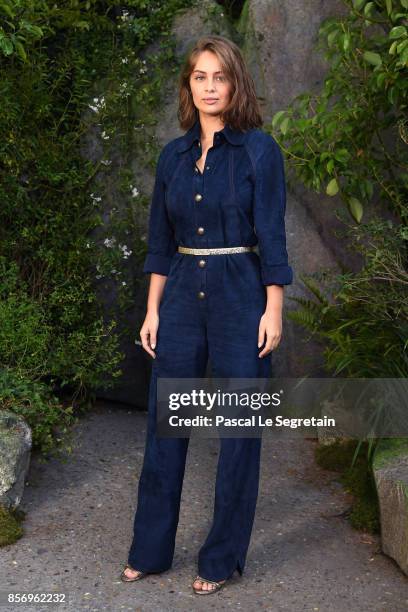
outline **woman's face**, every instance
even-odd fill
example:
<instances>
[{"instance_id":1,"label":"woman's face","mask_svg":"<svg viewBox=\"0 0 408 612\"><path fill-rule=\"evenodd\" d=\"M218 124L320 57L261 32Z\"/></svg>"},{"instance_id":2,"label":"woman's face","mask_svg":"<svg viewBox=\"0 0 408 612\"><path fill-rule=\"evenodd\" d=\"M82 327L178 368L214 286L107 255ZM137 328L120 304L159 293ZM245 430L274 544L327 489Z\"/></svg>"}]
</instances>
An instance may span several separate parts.
<instances>
[{"instance_id":1,"label":"woman's face","mask_svg":"<svg viewBox=\"0 0 408 612\"><path fill-rule=\"evenodd\" d=\"M225 109L229 102L230 98L231 85L223 72L218 57L210 51L205 50L201 53L190 76L190 86L192 93L194 103L199 112L205 114L213 116L218 114Z\"/></svg>"}]
</instances>

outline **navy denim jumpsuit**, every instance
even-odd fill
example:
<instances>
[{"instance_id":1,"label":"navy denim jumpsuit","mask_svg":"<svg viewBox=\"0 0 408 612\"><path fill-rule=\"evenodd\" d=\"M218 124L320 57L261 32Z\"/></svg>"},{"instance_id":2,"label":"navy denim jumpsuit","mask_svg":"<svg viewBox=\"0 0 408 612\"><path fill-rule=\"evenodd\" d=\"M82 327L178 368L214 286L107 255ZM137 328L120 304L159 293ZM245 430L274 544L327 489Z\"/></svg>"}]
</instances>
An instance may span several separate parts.
<instances>
[{"instance_id":1,"label":"navy denim jumpsuit","mask_svg":"<svg viewBox=\"0 0 408 612\"><path fill-rule=\"evenodd\" d=\"M288 285L292 283L294 273L288 263L285 229L286 194L283 158L279 147L272 136L256 128L244 132L233 129L228 125L214 134L213 146L208 149L203 173L195 163L201 157L200 122L198 118L190 130L166 144L160 153L150 211L148 249L142 272L167 275L159 310L159 326L149 391L148 422L144 459L138 487L138 502L134 522L134 535L127 562L133 567L144 572L160 572L169 569L172 564L188 442L189 438L160 438L155 435L157 377L193 378L205 377L208 358L212 366L212 377L266 378L271 376L271 353L259 359L258 336L259 323L266 306L266 284ZM253 523L258 492L261 438L221 438L216 480L213 522L207 537L198 554L198 572L204 579L221 580L230 577L236 568L242 576ZM195 247L258 246L258 252L200 255L182 254L177 251L177 245ZM203 475L198 468L196 477Z\"/></svg>"}]
</instances>

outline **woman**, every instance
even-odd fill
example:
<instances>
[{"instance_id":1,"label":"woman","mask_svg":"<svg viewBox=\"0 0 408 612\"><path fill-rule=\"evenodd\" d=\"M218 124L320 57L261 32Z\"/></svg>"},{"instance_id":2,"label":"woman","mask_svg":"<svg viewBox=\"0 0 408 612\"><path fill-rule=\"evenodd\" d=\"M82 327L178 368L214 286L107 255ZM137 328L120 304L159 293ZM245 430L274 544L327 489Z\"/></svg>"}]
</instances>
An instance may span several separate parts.
<instances>
[{"instance_id":1,"label":"woman","mask_svg":"<svg viewBox=\"0 0 408 612\"><path fill-rule=\"evenodd\" d=\"M214 377L268 378L271 374L271 353L279 344L282 331L283 286L292 283L292 269L288 264L285 233L285 181L282 155L274 139L260 129L262 122L253 82L237 46L222 36L207 36L200 39L189 55L181 75L178 113L181 127L189 131L167 143L160 153L150 213L148 249L143 271L151 274L146 317L140 332L143 347L153 358L149 397L148 426L144 461L138 487L138 503L134 523L134 535L126 566L121 575L122 581L133 581L170 568L172 563L187 449L189 438L159 438L155 435L157 377L193 378L205 376L208 357L212 364ZM236 569L242 576L254 518L258 490L261 438L221 438L217 473L213 525L198 555L198 575L192 586L196 594L210 594L220 589ZM253 249L258 243L259 255Z\"/></svg>"}]
</instances>

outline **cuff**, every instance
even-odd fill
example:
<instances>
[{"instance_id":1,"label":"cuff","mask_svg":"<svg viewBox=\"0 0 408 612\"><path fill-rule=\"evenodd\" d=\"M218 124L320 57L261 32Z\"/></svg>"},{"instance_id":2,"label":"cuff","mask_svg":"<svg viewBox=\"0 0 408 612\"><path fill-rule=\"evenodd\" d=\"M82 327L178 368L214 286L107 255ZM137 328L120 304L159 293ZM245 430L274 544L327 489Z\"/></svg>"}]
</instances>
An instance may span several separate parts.
<instances>
[{"instance_id":1,"label":"cuff","mask_svg":"<svg viewBox=\"0 0 408 612\"><path fill-rule=\"evenodd\" d=\"M163 275L168 276L172 259L172 257L154 254L147 254L144 263L142 271L144 273L155 273Z\"/></svg>"},{"instance_id":2,"label":"cuff","mask_svg":"<svg viewBox=\"0 0 408 612\"><path fill-rule=\"evenodd\" d=\"M261 273L262 281L264 285L270 285L274 284L279 285L290 285L293 281L293 270L291 266L287 265L278 265L274 266L269 266L261 268Z\"/></svg>"}]
</instances>

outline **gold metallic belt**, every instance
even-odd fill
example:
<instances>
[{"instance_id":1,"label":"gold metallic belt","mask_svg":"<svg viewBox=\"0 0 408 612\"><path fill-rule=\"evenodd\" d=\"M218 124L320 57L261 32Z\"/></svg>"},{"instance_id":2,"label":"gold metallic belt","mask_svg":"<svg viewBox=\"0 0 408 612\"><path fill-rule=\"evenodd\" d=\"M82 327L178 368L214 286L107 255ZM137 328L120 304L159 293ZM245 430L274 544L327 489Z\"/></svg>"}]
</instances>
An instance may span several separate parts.
<instances>
[{"instance_id":1,"label":"gold metallic belt","mask_svg":"<svg viewBox=\"0 0 408 612\"><path fill-rule=\"evenodd\" d=\"M193 248L178 246L178 252L186 254L198 255L221 254L226 254L235 253L255 251L255 247L251 246L232 247L214 248Z\"/></svg>"}]
</instances>

